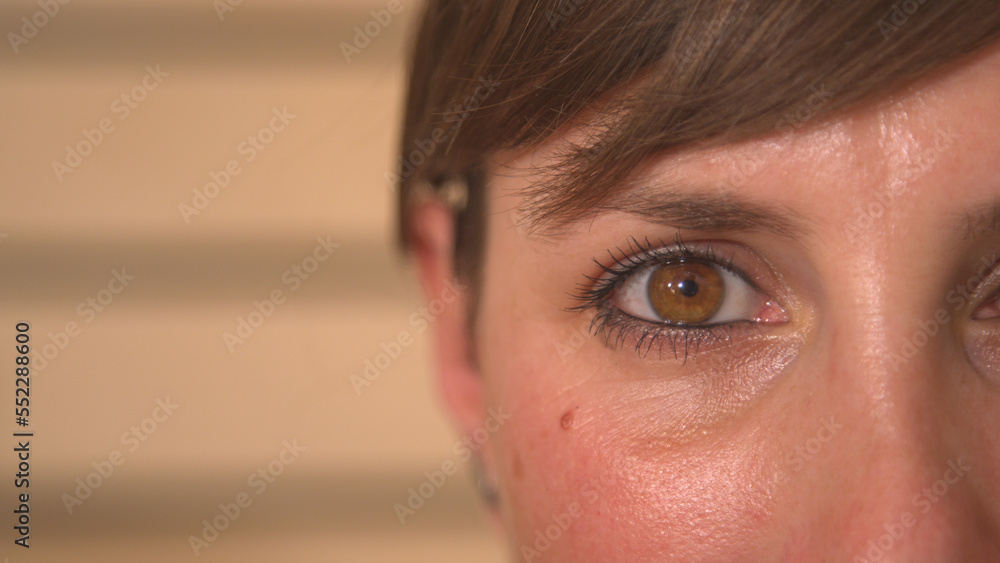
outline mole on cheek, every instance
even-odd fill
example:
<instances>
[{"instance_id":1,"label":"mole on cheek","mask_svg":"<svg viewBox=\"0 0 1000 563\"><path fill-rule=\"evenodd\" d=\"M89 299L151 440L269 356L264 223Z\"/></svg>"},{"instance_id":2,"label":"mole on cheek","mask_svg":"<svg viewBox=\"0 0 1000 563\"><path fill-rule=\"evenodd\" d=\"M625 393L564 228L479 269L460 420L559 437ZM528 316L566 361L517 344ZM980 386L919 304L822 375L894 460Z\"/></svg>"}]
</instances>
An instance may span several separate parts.
<instances>
[{"instance_id":1,"label":"mole on cheek","mask_svg":"<svg viewBox=\"0 0 1000 563\"><path fill-rule=\"evenodd\" d=\"M560 419L560 425L563 430L568 430L573 426L574 418L574 409L570 409L563 414Z\"/></svg>"}]
</instances>

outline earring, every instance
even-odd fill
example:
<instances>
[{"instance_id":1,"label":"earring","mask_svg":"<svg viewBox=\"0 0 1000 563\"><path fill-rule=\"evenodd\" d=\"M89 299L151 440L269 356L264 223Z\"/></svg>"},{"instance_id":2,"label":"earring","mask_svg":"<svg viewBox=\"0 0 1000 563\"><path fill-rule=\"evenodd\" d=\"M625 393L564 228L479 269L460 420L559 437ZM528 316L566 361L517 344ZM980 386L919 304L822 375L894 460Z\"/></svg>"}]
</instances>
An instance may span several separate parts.
<instances>
[{"instance_id":1,"label":"earring","mask_svg":"<svg viewBox=\"0 0 1000 563\"><path fill-rule=\"evenodd\" d=\"M473 470L478 492L487 505L491 509L496 509L499 505L499 486L497 478L490 472L487 469L481 456L477 453L473 458Z\"/></svg>"},{"instance_id":2,"label":"earring","mask_svg":"<svg viewBox=\"0 0 1000 563\"><path fill-rule=\"evenodd\" d=\"M468 203L468 186L466 182L458 179L450 179L438 186L436 191L439 198L456 213L462 213L465 209Z\"/></svg>"}]
</instances>

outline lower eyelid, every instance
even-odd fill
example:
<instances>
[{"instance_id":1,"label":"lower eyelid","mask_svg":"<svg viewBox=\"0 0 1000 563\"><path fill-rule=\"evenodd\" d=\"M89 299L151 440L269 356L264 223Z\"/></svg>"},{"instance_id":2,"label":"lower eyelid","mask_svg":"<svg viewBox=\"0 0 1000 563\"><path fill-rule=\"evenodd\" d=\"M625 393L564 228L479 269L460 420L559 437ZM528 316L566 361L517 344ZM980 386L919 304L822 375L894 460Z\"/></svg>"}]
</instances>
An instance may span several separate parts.
<instances>
[{"instance_id":1,"label":"lower eyelid","mask_svg":"<svg viewBox=\"0 0 1000 563\"><path fill-rule=\"evenodd\" d=\"M592 332L603 339L606 346L613 350L632 349L644 358L651 355L659 359L672 359L685 361L701 352L706 352L720 345L729 345L735 340L748 336L761 334L760 325L751 321L741 321L699 326L681 326L650 322L633 317L619 310L605 308L596 315L592 324Z\"/></svg>"},{"instance_id":2,"label":"lower eyelid","mask_svg":"<svg viewBox=\"0 0 1000 563\"><path fill-rule=\"evenodd\" d=\"M998 344L1000 331L992 330L986 326L977 326L965 336L964 343L966 355L976 370L994 385L1000 386L1000 348Z\"/></svg>"}]
</instances>

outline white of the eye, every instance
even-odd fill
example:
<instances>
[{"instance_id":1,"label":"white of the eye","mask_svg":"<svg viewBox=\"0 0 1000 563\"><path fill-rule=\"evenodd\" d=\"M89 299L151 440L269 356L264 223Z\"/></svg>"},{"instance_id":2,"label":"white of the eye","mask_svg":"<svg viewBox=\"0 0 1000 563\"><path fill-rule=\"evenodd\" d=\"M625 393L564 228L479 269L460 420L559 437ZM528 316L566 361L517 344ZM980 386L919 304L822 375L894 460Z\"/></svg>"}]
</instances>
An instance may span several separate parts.
<instances>
[{"instance_id":1,"label":"white of the eye","mask_svg":"<svg viewBox=\"0 0 1000 563\"><path fill-rule=\"evenodd\" d=\"M718 265L709 264L721 277L724 285L723 302L719 310L702 324L713 324L746 320L755 320L756 309L759 303L759 293L745 281L735 274ZM632 275L616 292L615 305L625 313L652 322L670 322L670 319L661 319L649 299L648 287L650 276L660 265L654 265L645 268Z\"/></svg>"}]
</instances>

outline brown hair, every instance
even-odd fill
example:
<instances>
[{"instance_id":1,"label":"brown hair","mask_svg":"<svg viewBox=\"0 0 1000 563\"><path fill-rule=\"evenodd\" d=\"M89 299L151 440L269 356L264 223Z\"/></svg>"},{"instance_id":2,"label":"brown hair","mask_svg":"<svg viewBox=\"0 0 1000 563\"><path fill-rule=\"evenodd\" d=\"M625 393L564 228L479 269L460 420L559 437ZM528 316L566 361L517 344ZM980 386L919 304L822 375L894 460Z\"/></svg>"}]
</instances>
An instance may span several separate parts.
<instances>
[{"instance_id":1,"label":"brown hair","mask_svg":"<svg viewBox=\"0 0 1000 563\"><path fill-rule=\"evenodd\" d=\"M945 63L976 50L1000 37L1000 13L994 0L823 0L623 0L616 2L576 0L428 0L413 48L398 169L400 233L404 246L411 240L410 212L420 195L460 181L468 187L468 206L459 214L457 246L459 275L475 281L483 233L486 162L497 150L538 145L585 110L597 110L596 136L569 151L543 184L529 192L533 223L557 223L580 218L600 204L648 157L687 147L735 141L798 125L904 86Z\"/></svg>"}]
</instances>

